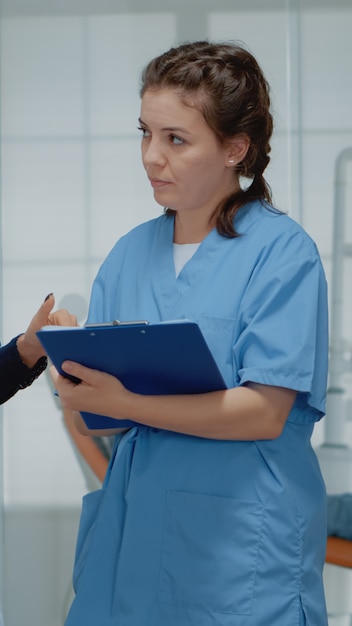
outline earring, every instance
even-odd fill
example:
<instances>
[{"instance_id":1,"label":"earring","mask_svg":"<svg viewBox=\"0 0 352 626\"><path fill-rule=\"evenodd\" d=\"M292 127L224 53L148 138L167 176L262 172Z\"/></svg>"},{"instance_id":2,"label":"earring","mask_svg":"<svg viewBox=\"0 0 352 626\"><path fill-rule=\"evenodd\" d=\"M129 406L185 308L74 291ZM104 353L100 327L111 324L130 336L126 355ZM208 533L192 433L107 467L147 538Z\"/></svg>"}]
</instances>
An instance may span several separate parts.
<instances>
[{"instance_id":1,"label":"earring","mask_svg":"<svg viewBox=\"0 0 352 626\"><path fill-rule=\"evenodd\" d=\"M233 159L229 159L228 163L229 162L231 164L235 163L234 162L234 160Z\"/></svg>"}]
</instances>

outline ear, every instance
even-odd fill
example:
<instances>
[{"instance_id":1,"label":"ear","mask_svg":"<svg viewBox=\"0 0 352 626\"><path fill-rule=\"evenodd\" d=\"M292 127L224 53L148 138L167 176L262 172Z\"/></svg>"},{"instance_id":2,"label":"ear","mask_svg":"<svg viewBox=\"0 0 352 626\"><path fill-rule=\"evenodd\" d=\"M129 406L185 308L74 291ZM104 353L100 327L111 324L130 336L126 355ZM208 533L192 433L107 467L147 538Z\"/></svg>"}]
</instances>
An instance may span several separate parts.
<instances>
[{"instance_id":1,"label":"ear","mask_svg":"<svg viewBox=\"0 0 352 626\"><path fill-rule=\"evenodd\" d=\"M248 151L250 145L250 141L249 137L244 132L235 136L230 140L226 141L225 147L226 165L229 167L234 167L244 159Z\"/></svg>"}]
</instances>

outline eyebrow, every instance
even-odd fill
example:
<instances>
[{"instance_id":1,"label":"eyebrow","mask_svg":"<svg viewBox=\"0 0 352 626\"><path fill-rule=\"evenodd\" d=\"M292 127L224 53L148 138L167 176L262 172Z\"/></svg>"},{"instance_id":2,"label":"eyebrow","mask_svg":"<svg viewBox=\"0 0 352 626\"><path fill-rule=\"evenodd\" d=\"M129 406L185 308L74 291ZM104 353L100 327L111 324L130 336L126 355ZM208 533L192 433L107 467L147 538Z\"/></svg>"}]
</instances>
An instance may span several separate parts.
<instances>
[{"instance_id":1,"label":"eyebrow","mask_svg":"<svg viewBox=\"0 0 352 626\"><path fill-rule=\"evenodd\" d=\"M173 133L180 132L188 134L192 134L187 130L181 127L165 127L161 129L162 131L173 132ZM148 125L140 118L138 118L138 122L143 126L148 127Z\"/></svg>"}]
</instances>

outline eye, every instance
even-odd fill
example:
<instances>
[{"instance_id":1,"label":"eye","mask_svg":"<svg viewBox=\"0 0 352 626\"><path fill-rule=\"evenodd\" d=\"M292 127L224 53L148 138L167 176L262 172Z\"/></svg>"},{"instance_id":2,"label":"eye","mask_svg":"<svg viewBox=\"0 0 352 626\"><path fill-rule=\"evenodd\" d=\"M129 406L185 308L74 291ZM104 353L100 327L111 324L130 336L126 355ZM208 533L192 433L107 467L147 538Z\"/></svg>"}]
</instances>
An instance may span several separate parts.
<instances>
[{"instance_id":1,"label":"eye","mask_svg":"<svg viewBox=\"0 0 352 626\"><path fill-rule=\"evenodd\" d=\"M171 143L175 145L182 145L184 142L184 140L178 136L173 134L172 133L169 137Z\"/></svg>"},{"instance_id":2,"label":"eye","mask_svg":"<svg viewBox=\"0 0 352 626\"><path fill-rule=\"evenodd\" d=\"M150 131L149 131L144 127L137 127L137 130L141 132L143 137L143 138L150 137L151 135Z\"/></svg>"}]
</instances>

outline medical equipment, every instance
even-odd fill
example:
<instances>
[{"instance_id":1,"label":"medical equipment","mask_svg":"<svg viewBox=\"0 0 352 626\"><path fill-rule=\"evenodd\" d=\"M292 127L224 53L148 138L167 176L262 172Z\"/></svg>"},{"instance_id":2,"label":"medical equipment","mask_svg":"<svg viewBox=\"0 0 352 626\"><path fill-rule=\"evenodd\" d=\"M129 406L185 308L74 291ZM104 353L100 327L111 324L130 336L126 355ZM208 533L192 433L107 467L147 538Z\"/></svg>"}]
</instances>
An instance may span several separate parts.
<instances>
[{"instance_id":1,"label":"medical equipment","mask_svg":"<svg viewBox=\"0 0 352 626\"><path fill-rule=\"evenodd\" d=\"M352 447L348 445L346 436L348 397L343 379L344 374L352 372L352 353L343 336L343 312L344 268L346 257L352 257L352 243L345 242L348 174L348 165L352 158L352 146L341 151L337 157L335 165L332 262L331 283L330 326L329 382L327 394L327 409L325 423L324 443L317 449L318 456L328 493L332 494L352 491ZM324 573L324 578L329 619L332 626L347 626L352 623L352 602L351 598L352 578L352 571L327 564Z\"/></svg>"}]
</instances>

